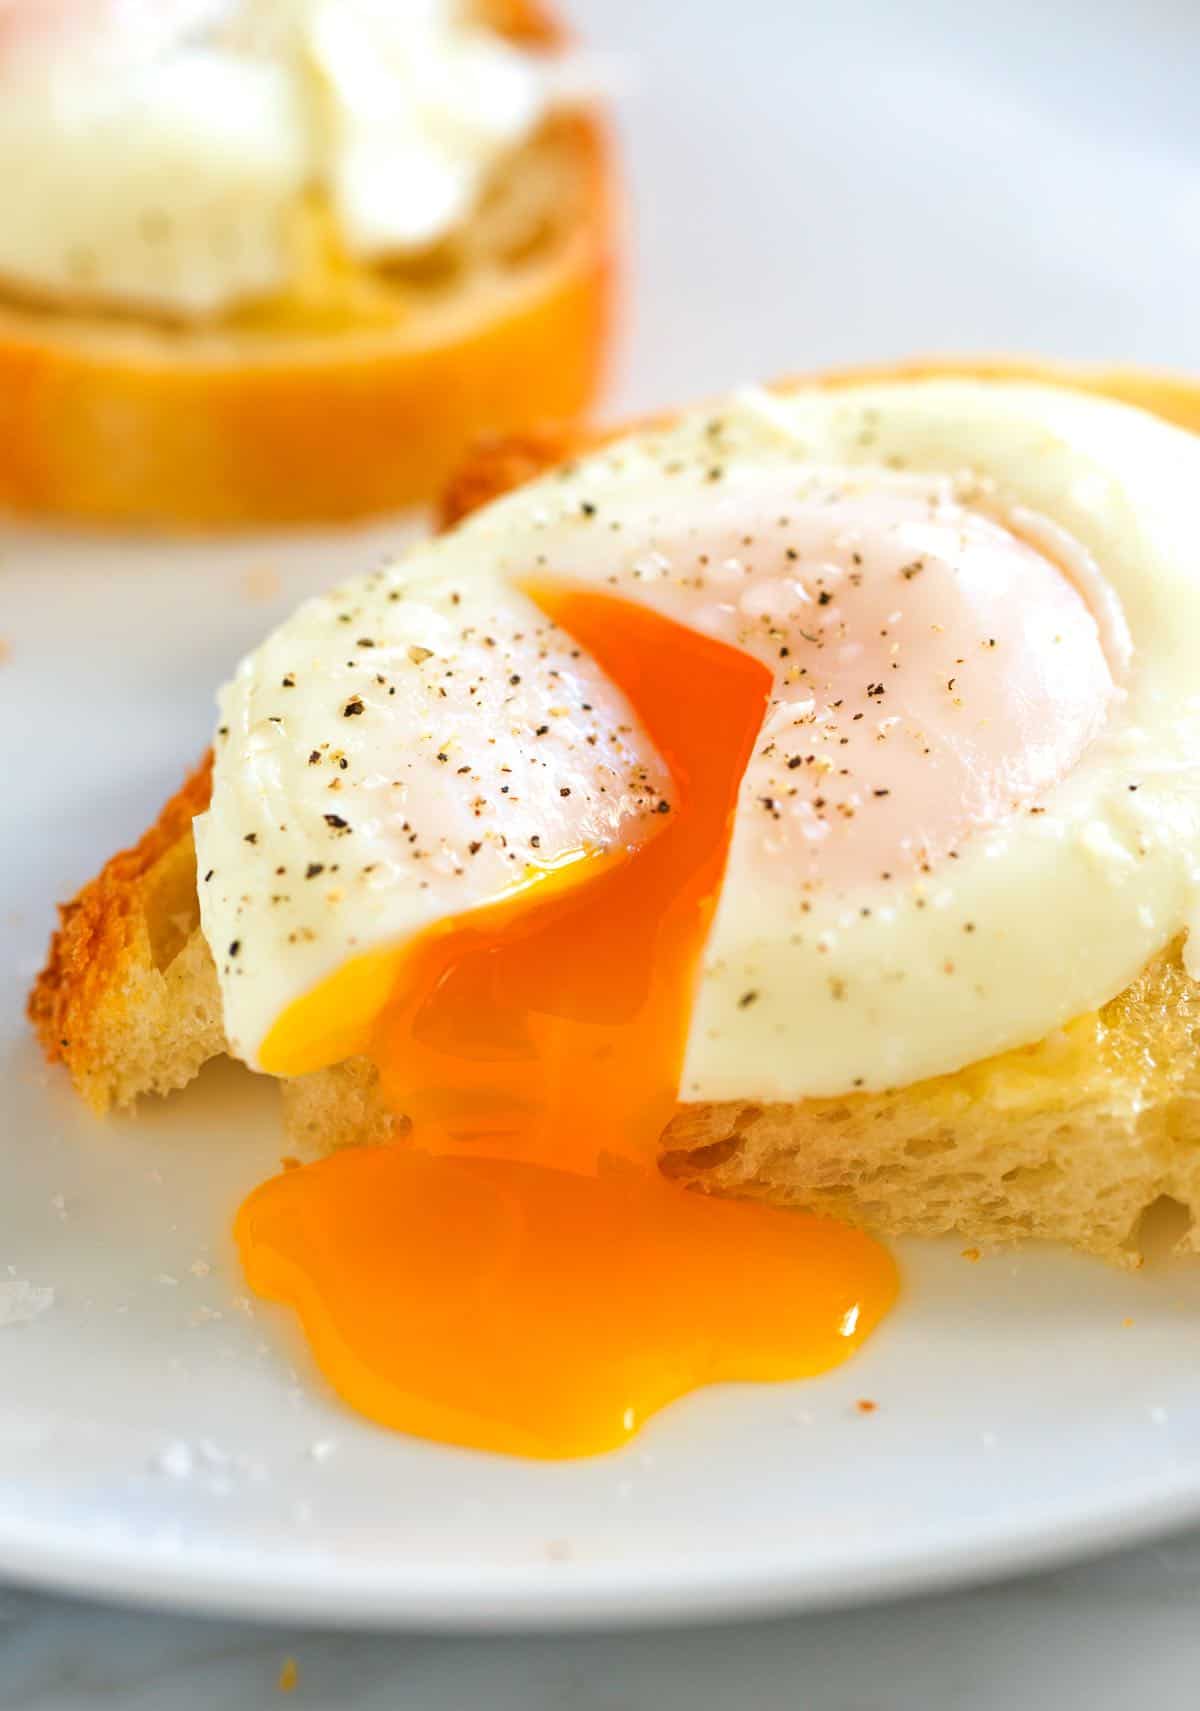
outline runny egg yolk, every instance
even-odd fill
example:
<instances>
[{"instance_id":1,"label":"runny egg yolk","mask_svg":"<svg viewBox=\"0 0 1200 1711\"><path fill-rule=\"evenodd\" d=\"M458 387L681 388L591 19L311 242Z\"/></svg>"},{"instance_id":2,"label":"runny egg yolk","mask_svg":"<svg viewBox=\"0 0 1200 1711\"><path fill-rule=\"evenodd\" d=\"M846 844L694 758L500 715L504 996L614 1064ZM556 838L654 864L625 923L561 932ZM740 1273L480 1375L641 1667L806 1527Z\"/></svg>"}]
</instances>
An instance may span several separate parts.
<instances>
[{"instance_id":1,"label":"runny egg yolk","mask_svg":"<svg viewBox=\"0 0 1200 1711\"><path fill-rule=\"evenodd\" d=\"M579 1456L620 1446L656 1409L700 1385L720 1381L798 1379L843 1362L886 1313L898 1287L892 1259L869 1237L823 1218L681 1191L656 1171L657 1142L675 1107L695 982L724 867L737 789L764 717L771 678L763 663L646 610L602 595L557 592L538 596L543 609L581 642L628 697L672 774L673 794L660 831L635 849L586 854L515 895L431 928L401 957L369 1046L390 1106L413 1120L411 1136L388 1147L353 1147L265 1182L241 1206L235 1232L253 1289L296 1308L323 1372L349 1404L382 1423L436 1440L537 1457ZM336 1034L354 964L282 1016L260 1054L264 1068L287 1068L314 1038Z\"/></svg>"}]
</instances>

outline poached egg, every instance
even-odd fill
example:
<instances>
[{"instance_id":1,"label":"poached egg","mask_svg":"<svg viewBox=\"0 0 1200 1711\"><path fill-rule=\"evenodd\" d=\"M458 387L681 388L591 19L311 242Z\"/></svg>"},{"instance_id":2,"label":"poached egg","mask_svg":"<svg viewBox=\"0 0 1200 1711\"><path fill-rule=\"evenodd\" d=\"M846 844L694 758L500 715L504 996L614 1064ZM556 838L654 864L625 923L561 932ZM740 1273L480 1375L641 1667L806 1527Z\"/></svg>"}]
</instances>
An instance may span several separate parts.
<instances>
[{"instance_id":1,"label":"poached egg","mask_svg":"<svg viewBox=\"0 0 1200 1711\"><path fill-rule=\"evenodd\" d=\"M1028 384L943 380L778 395L756 392L617 443L511 495L403 560L305 606L245 663L223 697L211 809L196 824L202 922L219 971L231 1048L252 1066L286 1076L367 1054L394 1109L412 1119L411 1145L343 1153L265 1184L242 1209L238 1233L255 1286L298 1306L324 1368L346 1396L377 1417L438 1437L548 1455L619 1443L661 1401L712 1378L799 1376L844 1358L886 1310L896 1287L890 1260L867 1238L816 1219L680 1194L654 1175L655 1143L678 1100L801 1099L905 1085L1031 1041L1114 996L1192 919L1200 892L1199 589L1187 498L1200 471L1200 443L1151 417L1111 402Z\"/></svg>"},{"instance_id":2,"label":"poached egg","mask_svg":"<svg viewBox=\"0 0 1200 1711\"><path fill-rule=\"evenodd\" d=\"M451 0L11 0L0 11L0 283L37 297L185 318L217 316L285 291L305 262L313 199L328 213L341 252L364 268L430 249L470 219L489 174L542 122L551 94L547 64L484 26Z\"/></svg>"}]
</instances>

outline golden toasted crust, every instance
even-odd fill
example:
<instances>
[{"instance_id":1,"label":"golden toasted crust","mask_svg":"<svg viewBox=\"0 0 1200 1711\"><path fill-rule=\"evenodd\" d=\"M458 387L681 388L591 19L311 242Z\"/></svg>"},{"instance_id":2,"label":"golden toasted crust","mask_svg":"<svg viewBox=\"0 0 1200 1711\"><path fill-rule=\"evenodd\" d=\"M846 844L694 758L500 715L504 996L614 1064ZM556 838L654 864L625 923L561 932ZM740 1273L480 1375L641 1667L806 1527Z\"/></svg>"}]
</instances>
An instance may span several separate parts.
<instances>
[{"instance_id":1,"label":"golden toasted crust","mask_svg":"<svg viewBox=\"0 0 1200 1711\"><path fill-rule=\"evenodd\" d=\"M489 435L478 439L442 489L436 514L440 528L449 528L494 499L529 482L547 470L613 437L613 433L556 423L537 426L515 435Z\"/></svg>"},{"instance_id":2,"label":"golden toasted crust","mask_svg":"<svg viewBox=\"0 0 1200 1711\"><path fill-rule=\"evenodd\" d=\"M209 805L213 755L208 752L136 845L115 854L70 902L59 905L59 925L51 938L47 960L28 998L28 1013L48 1062L63 1061L77 1087L91 1103L103 1109L114 1095L103 1079L114 1063L113 1036L124 1037L131 1018L128 1013L150 967L170 948L180 949L195 927L195 870L191 822ZM182 901L172 894L190 879L191 905L187 919L179 921L180 945L169 946L170 914ZM155 947L151 920L160 942Z\"/></svg>"},{"instance_id":3,"label":"golden toasted crust","mask_svg":"<svg viewBox=\"0 0 1200 1711\"><path fill-rule=\"evenodd\" d=\"M1055 362L1048 359L1001 355L918 357L890 364L860 366L788 377L777 389L787 391L803 386L838 387L896 380L953 377L1032 381L1108 397L1143 409L1189 431L1200 432L1200 377L1171 371L1119 365Z\"/></svg>"},{"instance_id":4,"label":"golden toasted crust","mask_svg":"<svg viewBox=\"0 0 1200 1711\"><path fill-rule=\"evenodd\" d=\"M389 324L291 333L230 324L181 329L134 318L100 316L0 299L0 504L25 513L66 515L91 521L206 527L354 516L426 498L440 487L471 438L485 431L513 431L534 420L576 416L588 406L599 384L611 321L615 216L612 151L606 127L593 111L554 119L513 172L559 185L543 242L491 255L443 289L420 295L408 314ZM500 29L535 47L558 45L563 32L551 13L535 0L489 0L483 8Z\"/></svg>"},{"instance_id":5,"label":"golden toasted crust","mask_svg":"<svg viewBox=\"0 0 1200 1711\"><path fill-rule=\"evenodd\" d=\"M682 1106L661 1139L662 1168L691 1187L815 1207L884 1233L961 1233L968 1241L995 1242L1030 1236L1065 1240L1121 1264L1135 1264L1143 1214L1165 1196L1200 1221L1200 987L1186 972L1177 942L1100 1012L1041 1042L905 1089L784 1105L736 1101ZM29 1008L48 1057L64 1059L80 1091L98 1108L184 1084L206 1058L224 1049L215 973L199 928L190 818L208 804L209 772L206 760L137 847L114 858L65 910ZM319 1147L389 1139L404 1126L380 1100L374 1066L362 1058L283 1084L286 1123L293 1144ZM548 428L482 444L446 488L439 512L443 526L611 436L569 428ZM1022 374L1127 398L1186 426L1200 427L1200 384L1133 374L971 362L946 365L944 372ZM939 370L927 364L845 374L830 383ZM1185 1233L1181 1245L1200 1252L1200 1222Z\"/></svg>"},{"instance_id":6,"label":"golden toasted crust","mask_svg":"<svg viewBox=\"0 0 1200 1711\"><path fill-rule=\"evenodd\" d=\"M1200 377L1117 366L1056 363L1020 357L915 358L889 365L868 365L793 375L772 383L771 391L785 393L811 387L829 389L910 379L969 378L1034 381L1112 398L1141 408L1189 431L1200 433ZM542 423L518 435L481 435L442 489L438 511L441 526L450 526L472 511L554 467L635 430L670 424L670 414L655 413L605 429L566 423Z\"/></svg>"}]
</instances>

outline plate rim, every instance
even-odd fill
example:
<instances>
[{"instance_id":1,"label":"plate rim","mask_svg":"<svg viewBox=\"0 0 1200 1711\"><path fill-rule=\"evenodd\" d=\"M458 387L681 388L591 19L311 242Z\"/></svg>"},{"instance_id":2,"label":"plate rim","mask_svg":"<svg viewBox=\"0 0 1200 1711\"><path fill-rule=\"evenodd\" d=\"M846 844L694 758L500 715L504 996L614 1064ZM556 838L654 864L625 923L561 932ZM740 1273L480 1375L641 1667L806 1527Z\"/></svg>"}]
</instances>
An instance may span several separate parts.
<instances>
[{"instance_id":1,"label":"plate rim","mask_svg":"<svg viewBox=\"0 0 1200 1711\"><path fill-rule=\"evenodd\" d=\"M618 1562L591 1563L570 1558L463 1571L461 1565L406 1563L389 1571L375 1559L367 1571L325 1553L298 1552L290 1558L172 1543L169 1549L138 1539L90 1539L81 1550L78 1530L0 1516L0 1576L22 1587L152 1611L259 1622L316 1623L330 1629L478 1635L621 1630L804 1614L858 1607L925 1594L967 1590L1028 1572L1043 1572L1167 1536L1200 1522L1200 1475L1174 1472L1125 1480L1102 1505L1075 1499L1053 1510L1043 1507L977 1542L948 1526L865 1560L860 1542L837 1559L806 1562L802 1553L748 1553L739 1565L700 1556L693 1565L667 1556L629 1570Z\"/></svg>"}]
</instances>

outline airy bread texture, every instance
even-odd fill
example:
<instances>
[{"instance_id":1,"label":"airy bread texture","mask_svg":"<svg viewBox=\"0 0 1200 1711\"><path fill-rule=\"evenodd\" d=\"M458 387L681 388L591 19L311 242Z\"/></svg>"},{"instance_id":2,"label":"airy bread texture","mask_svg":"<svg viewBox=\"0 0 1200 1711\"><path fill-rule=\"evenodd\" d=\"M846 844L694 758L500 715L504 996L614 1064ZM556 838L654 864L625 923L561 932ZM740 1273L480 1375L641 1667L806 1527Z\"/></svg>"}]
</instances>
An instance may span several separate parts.
<instances>
[{"instance_id":1,"label":"airy bread texture","mask_svg":"<svg viewBox=\"0 0 1200 1711\"><path fill-rule=\"evenodd\" d=\"M906 1088L788 1104L733 1102L682 1105L662 1137L660 1163L665 1173L695 1188L811 1207L882 1233L958 1233L969 1242L997 1243L1033 1236L1065 1241L1121 1264L1136 1265L1143 1214L1164 1196L1182 1203L1192 1221L1179 1246L1200 1252L1200 984L1187 976L1176 941L1112 1002L1038 1043ZM30 1014L49 1059L64 1061L80 1093L98 1111L185 1086L206 1060L226 1050L215 970L199 928L191 819L209 800L209 763L205 760L135 848L118 854L63 910L48 962L31 995ZM282 1084L286 1127L291 1143L306 1149L395 1138L406 1124L382 1105L373 1066L360 1059ZM442 510L445 524L584 447L579 433L549 431L485 447L449 487ZM1055 371L1054 378L1146 402L1156 397L1148 377ZM1200 426L1197 389L1177 380L1165 391L1162 415ZM994 365L962 362L952 372L996 372ZM1006 372L1046 372L1014 364Z\"/></svg>"},{"instance_id":2,"label":"airy bread texture","mask_svg":"<svg viewBox=\"0 0 1200 1711\"><path fill-rule=\"evenodd\" d=\"M328 225L318 207L300 211L310 265L286 296L205 324L179 325L0 295L0 504L23 513L62 515L89 521L206 527L356 516L426 498L438 490L470 441L484 432L512 432L541 419L571 420L588 406L600 381L611 311L615 214L611 154L605 128L593 112L553 116L499 171L475 217L454 240L406 266L358 269L331 255ZM477 9L499 31L534 48L558 45L562 31L537 0L484 0Z\"/></svg>"}]
</instances>

